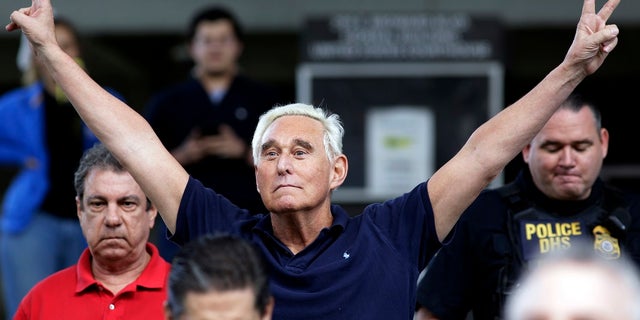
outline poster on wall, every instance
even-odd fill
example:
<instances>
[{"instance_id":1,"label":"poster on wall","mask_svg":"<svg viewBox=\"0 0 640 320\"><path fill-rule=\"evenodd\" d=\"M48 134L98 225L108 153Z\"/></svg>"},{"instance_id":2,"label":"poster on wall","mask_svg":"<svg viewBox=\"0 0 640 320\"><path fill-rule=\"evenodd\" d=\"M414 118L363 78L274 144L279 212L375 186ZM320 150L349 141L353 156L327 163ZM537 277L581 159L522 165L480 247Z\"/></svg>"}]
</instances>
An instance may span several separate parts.
<instances>
[{"instance_id":1,"label":"poster on wall","mask_svg":"<svg viewBox=\"0 0 640 320\"><path fill-rule=\"evenodd\" d=\"M382 107L370 107L366 113L365 128L366 168L365 185L372 196L384 198L395 196L399 190L410 190L434 172L435 160L435 120L433 111L428 106L386 106Z\"/></svg>"}]
</instances>

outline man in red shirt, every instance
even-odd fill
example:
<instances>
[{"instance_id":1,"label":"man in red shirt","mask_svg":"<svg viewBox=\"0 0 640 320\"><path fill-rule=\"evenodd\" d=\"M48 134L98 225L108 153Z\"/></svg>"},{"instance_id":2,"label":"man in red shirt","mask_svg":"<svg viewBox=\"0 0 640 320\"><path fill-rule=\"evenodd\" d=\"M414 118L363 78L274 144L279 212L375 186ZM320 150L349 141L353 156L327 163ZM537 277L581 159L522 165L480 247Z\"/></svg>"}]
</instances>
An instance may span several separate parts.
<instances>
[{"instance_id":1,"label":"man in red shirt","mask_svg":"<svg viewBox=\"0 0 640 320\"><path fill-rule=\"evenodd\" d=\"M157 211L138 184L105 147L99 144L90 149L85 153L75 174L76 201L77 213L88 247L81 255L76 265L55 273L34 286L21 303L14 319L43 319L47 318L72 319L159 319L164 318L163 303L166 298L166 284L170 266L159 254L157 248L147 240L154 223Z\"/></svg>"}]
</instances>

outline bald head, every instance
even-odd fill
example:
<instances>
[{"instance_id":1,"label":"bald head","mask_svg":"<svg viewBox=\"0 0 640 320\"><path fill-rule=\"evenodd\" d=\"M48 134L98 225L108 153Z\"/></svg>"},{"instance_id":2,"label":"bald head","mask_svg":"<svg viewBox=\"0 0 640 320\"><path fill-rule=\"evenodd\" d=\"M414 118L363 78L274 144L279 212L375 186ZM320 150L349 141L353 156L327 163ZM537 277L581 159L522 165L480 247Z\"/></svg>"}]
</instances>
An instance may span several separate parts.
<instances>
[{"instance_id":1,"label":"bald head","mask_svg":"<svg viewBox=\"0 0 640 320\"><path fill-rule=\"evenodd\" d=\"M596 254L592 248L586 247L580 249L565 251L542 261L525 276L519 288L509 299L505 310L506 320L570 320L574 319L623 320L640 320L640 307L637 303L640 299L640 282L635 266L625 260L606 260Z\"/></svg>"}]
</instances>

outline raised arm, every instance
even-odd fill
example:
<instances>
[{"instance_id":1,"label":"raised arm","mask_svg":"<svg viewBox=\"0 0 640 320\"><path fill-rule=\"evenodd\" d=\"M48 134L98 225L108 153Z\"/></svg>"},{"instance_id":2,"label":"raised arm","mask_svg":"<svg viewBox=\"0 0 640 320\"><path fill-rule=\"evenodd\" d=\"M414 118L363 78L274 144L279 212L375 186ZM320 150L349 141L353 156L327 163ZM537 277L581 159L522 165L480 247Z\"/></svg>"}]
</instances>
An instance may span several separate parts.
<instances>
[{"instance_id":1,"label":"raised arm","mask_svg":"<svg viewBox=\"0 0 640 320\"><path fill-rule=\"evenodd\" d=\"M110 94L94 81L67 55L61 50L56 41L54 30L52 7L49 0L33 0L31 7L15 11L10 15L11 23L5 27L9 31L20 29L28 38L36 55L47 67L53 77L63 90L79 114L89 127L132 175L158 209L170 231L174 231L179 204L189 175L164 147L147 122L134 110Z\"/></svg>"},{"instance_id":2,"label":"raised arm","mask_svg":"<svg viewBox=\"0 0 640 320\"><path fill-rule=\"evenodd\" d=\"M584 0L582 12L573 41L562 63L550 72L538 85L512 105L502 111L475 130L461 150L429 179L428 190L434 213L437 233L441 241L449 233L461 214L477 196L532 139L561 104L585 77L596 71L616 45L618 30L615 25L607 25L606 22L619 3L619 0L609 0L597 14L595 10L595 0Z\"/></svg>"}]
</instances>

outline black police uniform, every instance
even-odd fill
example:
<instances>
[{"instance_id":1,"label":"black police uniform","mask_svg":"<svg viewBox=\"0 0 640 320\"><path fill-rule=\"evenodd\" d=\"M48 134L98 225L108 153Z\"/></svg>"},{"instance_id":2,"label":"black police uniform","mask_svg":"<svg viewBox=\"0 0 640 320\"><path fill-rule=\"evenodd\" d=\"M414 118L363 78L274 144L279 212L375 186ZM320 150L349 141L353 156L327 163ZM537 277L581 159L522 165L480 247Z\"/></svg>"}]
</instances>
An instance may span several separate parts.
<instances>
[{"instance_id":1,"label":"black police uniform","mask_svg":"<svg viewBox=\"0 0 640 320\"><path fill-rule=\"evenodd\" d=\"M576 241L585 240L594 242L594 249L607 258L615 259L621 254L627 255L640 266L640 199L638 195L619 192L605 185L599 178L594 185L588 199L577 201L561 201L548 198L536 188L528 171L522 170L513 183L500 188L483 191L460 219L451 242L443 246L427 267L426 272L418 287L418 303L426 308L440 319L464 319L469 311L473 311L474 320L489 319L498 319L504 301L523 269L534 258L557 249L568 248Z\"/></svg>"}]
</instances>

